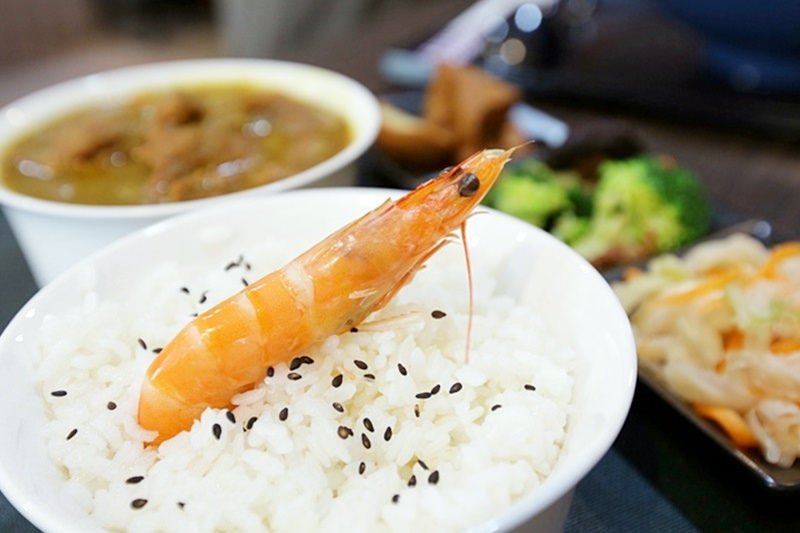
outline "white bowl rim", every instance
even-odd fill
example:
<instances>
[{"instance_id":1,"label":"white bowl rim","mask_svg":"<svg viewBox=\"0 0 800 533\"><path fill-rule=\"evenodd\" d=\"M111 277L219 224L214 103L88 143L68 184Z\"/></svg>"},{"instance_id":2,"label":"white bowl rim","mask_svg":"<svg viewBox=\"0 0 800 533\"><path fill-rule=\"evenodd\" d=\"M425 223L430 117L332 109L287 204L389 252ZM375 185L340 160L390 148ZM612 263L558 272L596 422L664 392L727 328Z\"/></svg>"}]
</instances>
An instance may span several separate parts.
<instances>
[{"instance_id":1,"label":"white bowl rim","mask_svg":"<svg viewBox=\"0 0 800 533\"><path fill-rule=\"evenodd\" d=\"M625 388L619 396L615 411L618 415L602 427L595 436L591 450L571 460L571 468L550 475L535 489L494 517L469 529L469 531L509 531L522 524L570 493L611 448L627 418L633 398L637 379L637 362L635 344L632 332L629 327L625 338L619 339L621 347L628 357L624 379ZM24 316L61 283L62 278L68 278L104 256L113 254L139 240L168 231L175 226L212 217L217 213L235 212L249 206L276 201L281 197L318 195L329 200L365 197L376 199L375 207L389 196L395 197L410 192L402 190L362 187L324 188L292 190L279 195L243 198L165 219L129 234L83 259L42 288L20 309L0 336L0 354L4 349L4 345L12 343L11 326ZM58 530L59 524L46 515L37 514L37 502L19 488L0 462L0 491L26 518L45 531ZM510 215L488 208L482 208L516 225L525 226L527 230L542 234L556 246L567 249L589 274L605 285L604 292L616 300L613 291L599 272L573 250L553 236ZM618 304L615 319L628 319L622 307Z\"/></svg>"},{"instance_id":2,"label":"white bowl rim","mask_svg":"<svg viewBox=\"0 0 800 533\"><path fill-rule=\"evenodd\" d=\"M74 78L48 86L30 93L0 108L0 126L7 124L13 132L9 137L13 139L29 130L29 126L19 127L12 125L5 117L11 109L35 107L40 101L57 97L58 93L72 91L89 80L110 79L120 76L131 77L141 73L156 72L168 75L178 69L192 68L197 71L196 80L213 80L214 69L236 68L248 73L255 69L278 69L289 71L316 73L326 76L345 87L364 102L366 113L359 121L351 120L351 125L359 124L358 130L347 146L329 158L307 169L277 181L252 188L212 197L184 201L153 204L117 205L73 204L42 199L22 194L9 189L0 181L0 205L50 216L77 219L143 219L168 216L209 205L218 201L242 197L254 192L269 191L276 192L304 186L344 167L358 158L373 144L379 132L381 121L378 100L364 85L345 75L328 69L308 64L281 60L242 58L212 58L165 61L147 63L106 70ZM119 88L113 91L121 97L134 95L144 90ZM65 106L58 115L69 113L75 106ZM346 113L342 113L344 117L353 118ZM4 147L0 146L0 157ZM87 98L85 103L92 101Z\"/></svg>"}]
</instances>

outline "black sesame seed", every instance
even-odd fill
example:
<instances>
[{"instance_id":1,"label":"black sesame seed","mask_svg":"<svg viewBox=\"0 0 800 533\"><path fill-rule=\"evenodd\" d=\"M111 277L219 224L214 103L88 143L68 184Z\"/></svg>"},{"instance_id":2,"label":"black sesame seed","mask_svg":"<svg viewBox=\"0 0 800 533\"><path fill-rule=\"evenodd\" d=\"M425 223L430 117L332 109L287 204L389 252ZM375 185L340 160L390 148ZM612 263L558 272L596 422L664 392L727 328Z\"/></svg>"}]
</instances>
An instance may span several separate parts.
<instances>
[{"instance_id":1,"label":"black sesame seed","mask_svg":"<svg viewBox=\"0 0 800 533\"><path fill-rule=\"evenodd\" d=\"M242 284L246 287L250 284L249 283L243 276L241 279Z\"/></svg>"},{"instance_id":2,"label":"black sesame seed","mask_svg":"<svg viewBox=\"0 0 800 533\"><path fill-rule=\"evenodd\" d=\"M437 484L439 480L439 474L438 470L436 470L431 473L428 478L428 482L433 485Z\"/></svg>"},{"instance_id":3,"label":"black sesame seed","mask_svg":"<svg viewBox=\"0 0 800 533\"><path fill-rule=\"evenodd\" d=\"M334 388L337 388L342 385L343 380L343 376L340 374L333 378L331 383Z\"/></svg>"},{"instance_id":4,"label":"black sesame seed","mask_svg":"<svg viewBox=\"0 0 800 533\"><path fill-rule=\"evenodd\" d=\"M236 419L235 414L231 411L226 411L225 415L228 420L232 423L234 424L236 423Z\"/></svg>"},{"instance_id":5,"label":"black sesame seed","mask_svg":"<svg viewBox=\"0 0 800 533\"><path fill-rule=\"evenodd\" d=\"M235 262L230 262L225 266L224 270L227 271L238 266L240 266Z\"/></svg>"},{"instance_id":6,"label":"black sesame seed","mask_svg":"<svg viewBox=\"0 0 800 533\"><path fill-rule=\"evenodd\" d=\"M400 498L400 495L398 494L394 494L392 497L392 502L394 503L398 503Z\"/></svg>"},{"instance_id":7,"label":"black sesame seed","mask_svg":"<svg viewBox=\"0 0 800 533\"><path fill-rule=\"evenodd\" d=\"M293 359L292 360L289 367L292 371L297 369L298 368L302 365L302 362L299 357L297 357Z\"/></svg>"},{"instance_id":8,"label":"black sesame seed","mask_svg":"<svg viewBox=\"0 0 800 533\"><path fill-rule=\"evenodd\" d=\"M415 404L414 409L414 411L415 417L419 418L420 416L420 409L418 404Z\"/></svg>"},{"instance_id":9,"label":"black sesame seed","mask_svg":"<svg viewBox=\"0 0 800 533\"><path fill-rule=\"evenodd\" d=\"M376 376L373 374L371 373L367 373L363 376L365 379L374 380L376 379Z\"/></svg>"},{"instance_id":10,"label":"black sesame seed","mask_svg":"<svg viewBox=\"0 0 800 533\"><path fill-rule=\"evenodd\" d=\"M417 459L417 463L425 470L429 470L429 468L427 464L421 459Z\"/></svg>"},{"instance_id":11,"label":"black sesame seed","mask_svg":"<svg viewBox=\"0 0 800 533\"><path fill-rule=\"evenodd\" d=\"M282 421L286 421L288 417L289 411L288 412L288 407L284 407L279 413L279 419Z\"/></svg>"},{"instance_id":12,"label":"black sesame seed","mask_svg":"<svg viewBox=\"0 0 800 533\"><path fill-rule=\"evenodd\" d=\"M207 291L204 291L201 295L200 299L199 299L198 303L201 304L205 303L207 300Z\"/></svg>"},{"instance_id":13,"label":"black sesame seed","mask_svg":"<svg viewBox=\"0 0 800 533\"><path fill-rule=\"evenodd\" d=\"M392 428L388 426L387 427L383 436L384 440L388 442L391 438L393 433L392 432Z\"/></svg>"},{"instance_id":14,"label":"black sesame seed","mask_svg":"<svg viewBox=\"0 0 800 533\"><path fill-rule=\"evenodd\" d=\"M271 365L267 370L267 377L273 377L275 372L274 368Z\"/></svg>"},{"instance_id":15,"label":"black sesame seed","mask_svg":"<svg viewBox=\"0 0 800 533\"><path fill-rule=\"evenodd\" d=\"M454 394L460 391L463 387L461 383L460 382L456 382L450 387L449 392L450 394Z\"/></svg>"},{"instance_id":16,"label":"black sesame seed","mask_svg":"<svg viewBox=\"0 0 800 533\"><path fill-rule=\"evenodd\" d=\"M198 313L194 312L195 313L190 313L190 316L194 318L198 317L199 315Z\"/></svg>"},{"instance_id":17,"label":"black sesame seed","mask_svg":"<svg viewBox=\"0 0 800 533\"><path fill-rule=\"evenodd\" d=\"M70 440L71 439L78 433L78 429L77 428L73 428L69 433L66 438L66 440Z\"/></svg>"},{"instance_id":18,"label":"black sesame seed","mask_svg":"<svg viewBox=\"0 0 800 533\"><path fill-rule=\"evenodd\" d=\"M343 439L346 439L353 434L353 430L348 427L343 425L338 427L337 432L338 436Z\"/></svg>"},{"instance_id":19,"label":"black sesame seed","mask_svg":"<svg viewBox=\"0 0 800 533\"><path fill-rule=\"evenodd\" d=\"M358 472L361 476L362 475L364 474L366 469L366 465L364 462L360 462L358 470Z\"/></svg>"},{"instance_id":20,"label":"black sesame seed","mask_svg":"<svg viewBox=\"0 0 800 533\"><path fill-rule=\"evenodd\" d=\"M503 406L499 404L496 404L491 407L491 411L496 411L496 410L501 408Z\"/></svg>"},{"instance_id":21,"label":"black sesame seed","mask_svg":"<svg viewBox=\"0 0 800 533\"><path fill-rule=\"evenodd\" d=\"M366 434L362 432L361 434L361 438L362 444L366 449L370 449L371 447L371 442Z\"/></svg>"},{"instance_id":22,"label":"black sesame seed","mask_svg":"<svg viewBox=\"0 0 800 533\"><path fill-rule=\"evenodd\" d=\"M147 345L143 339L142 338L138 338L138 343L142 349L146 350L147 349Z\"/></svg>"},{"instance_id":23,"label":"black sesame seed","mask_svg":"<svg viewBox=\"0 0 800 533\"><path fill-rule=\"evenodd\" d=\"M179 501L178 500L177 505L180 509L183 509L185 506L185 502Z\"/></svg>"},{"instance_id":24,"label":"black sesame seed","mask_svg":"<svg viewBox=\"0 0 800 533\"><path fill-rule=\"evenodd\" d=\"M145 506L148 502L148 500L140 498L136 498L138 499L134 499L131 503L131 507L135 509L140 509Z\"/></svg>"},{"instance_id":25,"label":"black sesame seed","mask_svg":"<svg viewBox=\"0 0 800 533\"><path fill-rule=\"evenodd\" d=\"M429 392L420 392L415 395L416 398L421 399L426 399L431 397L431 393Z\"/></svg>"},{"instance_id":26,"label":"black sesame seed","mask_svg":"<svg viewBox=\"0 0 800 533\"><path fill-rule=\"evenodd\" d=\"M109 401L106 406L108 410L114 411L117 407L117 405L115 402L111 401Z\"/></svg>"},{"instance_id":27,"label":"black sesame seed","mask_svg":"<svg viewBox=\"0 0 800 533\"><path fill-rule=\"evenodd\" d=\"M445 318L446 314L444 311L439 310L435 310L431 312L431 314L432 318L437 319Z\"/></svg>"},{"instance_id":28,"label":"black sesame seed","mask_svg":"<svg viewBox=\"0 0 800 533\"><path fill-rule=\"evenodd\" d=\"M358 328L354 327L353 326L350 330L351 333L357 333L359 331Z\"/></svg>"},{"instance_id":29,"label":"black sesame seed","mask_svg":"<svg viewBox=\"0 0 800 533\"><path fill-rule=\"evenodd\" d=\"M341 403L337 402L333 402L332 405L335 410L341 413L344 413L345 410Z\"/></svg>"},{"instance_id":30,"label":"black sesame seed","mask_svg":"<svg viewBox=\"0 0 800 533\"><path fill-rule=\"evenodd\" d=\"M184 286L182 286L181 288L180 286L180 291L186 294L189 294L190 292L188 288Z\"/></svg>"},{"instance_id":31,"label":"black sesame seed","mask_svg":"<svg viewBox=\"0 0 800 533\"><path fill-rule=\"evenodd\" d=\"M251 270L251 264L247 262L245 262L244 265L246 270Z\"/></svg>"},{"instance_id":32,"label":"black sesame seed","mask_svg":"<svg viewBox=\"0 0 800 533\"><path fill-rule=\"evenodd\" d=\"M374 432L374 427L370 419L368 418L364 418L363 420L363 424L367 430L371 431L369 432Z\"/></svg>"},{"instance_id":33,"label":"black sesame seed","mask_svg":"<svg viewBox=\"0 0 800 533\"><path fill-rule=\"evenodd\" d=\"M527 384L523 386L525 390L534 391L536 390L536 387L534 385L530 384Z\"/></svg>"},{"instance_id":34,"label":"black sesame seed","mask_svg":"<svg viewBox=\"0 0 800 533\"><path fill-rule=\"evenodd\" d=\"M314 364L314 359L307 355L304 355L300 357L300 359L302 364L306 364L309 365Z\"/></svg>"},{"instance_id":35,"label":"black sesame seed","mask_svg":"<svg viewBox=\"0 0 800 533\"><path fill-rule=\"evenodd\" d=\"M139 475L137 476L133 476L129 478L124 481L128 484L137 484L141 482L144 478L144 476Z\"/></svg>"},{"instance_id":36,"label":"black sesame seed","mask_svg":"<svg viewBox=\"0 0 800 533\"><path fill-rule=\"evenodd\" d=\"M302 375L298 373L294 372L289 372L291 373L287 374L287 379L294 381L299 380L302 378Z\"/></svg>"},{"instance_id":37,"label":"black sesame seed","mask_svg":"<svg viewBox=\"0 0 800 533\"><path fill-rule=\"evenodd\" d=\"M407 374L407 369L400 363L398 363L397 368L398 366L398 370L401 375L406 376Z\"/></svg>"},{"instance_id":38,"label":"black sesame seed","mask_svg":"<svg viewBox=\"0 0 800 533\"><path fill-rule=\"evenodd\" d=\"M412 487L416 486L417 482L416 476L414 475L413 475L409 478L408 482L408 486L411 487Z\"/></svg>"},{"instance_id":39,"label":"black sesame seed","mask_svg":"<svg viewBox=\"0 0 800 533\"><path fill-rule=\"evenodd\" d=\"M441 389L441 386L438 384L431 389L430 393L432 396L437 394Z\"/></svg>"},{"instance_id":40,"label":"black sesame seed","mask_svg":"<svg viewBox=\"0 0 800 533\"><path fill-rule=\"evenodd\" d=\"M460 179L458 185L458 191L460 196L465 197L473 197L480 188L480 180L474 173L465 173Z\"/></svg>"},{"instance_id":41,"label":"black sesame seed","mask_svg":"<svg viewBox=\"0 0 800 533\"><path fill-rule=\"evenodd\" d=\"M360 369L362 370L366 370L368 367L367 363L364 362L360 360L354 360L354 364Z\"/></svg>"},{"instance_id":42,"label":"black sesame seed","mask_svg":"<svg viewBox=\"0 0 800 533\"><path fill-rule=\"evenodd\" d=\"M159 347L157 348L155 348L151 351L155 354L158 354L162 352L163 350L163 348Z\"/></svg>"},{"instance_id":43,"label":"black sesame seed","mask_svg":"<svg viewBox=\"0 0 800 533\"><path fill-rule=\"evenodd\" d=\"M253 416L247 421L245 428L246 426L247 430L251 430L258 418L259 417Z\"/></svg>"},{"instance_id":44,"label":"black sesame seed","mask_svg":"<svg viewBox=\"0 0 800 533\"><path fill-rule=\"evenodd\" d=\"M215 423L212 427L212 432L215 438L218 440L221 438L222 429L220 425L221 424Z\"/></svg>"},{"instance_id":45,"label":"black sesame seed","mask_svg":"<svg viewBox=\"0 0 800 533\"><path fill-rule=\"evenodd\" d=\"M67 395L67 391L65 390L55 390L51 392L51 395L55 397L63 397Z\"/></svg>"}]
</instances>

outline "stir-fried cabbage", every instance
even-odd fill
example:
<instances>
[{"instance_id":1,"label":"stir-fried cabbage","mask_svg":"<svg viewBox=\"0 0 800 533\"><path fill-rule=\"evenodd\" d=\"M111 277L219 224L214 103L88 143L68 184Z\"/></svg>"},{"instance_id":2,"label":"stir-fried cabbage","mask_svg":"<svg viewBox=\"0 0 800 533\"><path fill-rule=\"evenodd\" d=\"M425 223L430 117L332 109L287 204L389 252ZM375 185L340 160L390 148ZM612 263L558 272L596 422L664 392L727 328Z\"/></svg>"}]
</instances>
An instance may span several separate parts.
<instances>
[{"instance_id":1,"label":"stir-fried cabbage","mask_svg":"<svg viewBox=\"0 0 800 533\"><path fill-rule=\"evenodd\" d=\"M631 271L623 282L615 283L614 289L631 317L641 365L654 372L667 387L692 405L698 413L717 422L740 447L760 447L767 461L786 467L791 466L800 455L800 242L782 244L770 250L751 237L738 234L725 239L699 245L684 257L666 256L653 260L648 271Z\"/></svg>"}]
</instances>

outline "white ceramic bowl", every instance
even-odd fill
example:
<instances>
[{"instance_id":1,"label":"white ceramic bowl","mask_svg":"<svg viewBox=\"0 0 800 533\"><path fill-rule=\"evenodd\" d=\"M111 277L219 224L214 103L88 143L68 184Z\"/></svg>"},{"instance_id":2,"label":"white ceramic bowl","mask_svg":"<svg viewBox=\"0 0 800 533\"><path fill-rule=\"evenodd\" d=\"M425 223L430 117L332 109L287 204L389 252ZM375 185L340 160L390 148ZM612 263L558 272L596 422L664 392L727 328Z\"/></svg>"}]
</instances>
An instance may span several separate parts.
<instances>
[{"instance_id":1,"label":"white ceramic bowl","mask_svg":"<svg viewBox=\"0 0 800 533\"><path fill-rule=\"evenodd\" d=\"M29 520L46 532L87 532L97 530L59 490L62 480L45 453L42 431L44 416L43 399L34 391L31 362L44 316L77 306L87 291L96 291L101 298L113 298L132 286L155 262L193 256L200 235L208 231L257 232L264 239L288 237L304 246L314 243L338 227L381 203L389 193L384 190L342 188L306 190L223 204L214 208L169 219L121 240L77 264L39 292L25 305L0 337L0 393L4 399L0 404L0 490ZM472 218L467 226L473 261L501 266L503 288L546 320L554 334L577 351L578 360L573 411L568 422L567 440L555 470L542 485L489 522L478 526L479 531L509 530L519 526L535 527L537 532L562 530L574 487L607 452L621 427L629 409L637 374L634 342L627 317L604 279L573 251L543 231L494 210L491 214Z\"/></svg>"},{"instance_id":2,"label":"white ceramic bowl","mask_svg":"<svg viewBox=\"0 0 800 533\"><path fill-rule=\"evenodd\" d=\"M4 153L8 145L26 132L72 111L94 105L123 101L144 91L162 90L181 85L214 82L242 82L278 90L295 98L336 112L345 118L352 130L353 139L345 149L322 163L282 180L248 190L207 199L152 205L130 206L90 206L45 201L16 193L0 185L0 203L37 282L41 286L89 253L125 234L169 216L233 197L271 193L309 185L350 185L354 176L354 161L372 145L380 126L380 117L376 99L366 88L351 79L331 71L307 65L269 60L245 59L209 59L157 63L112 70L64 82L33 93L0 109L0 154Z\"/></svg>"}]
</instances>

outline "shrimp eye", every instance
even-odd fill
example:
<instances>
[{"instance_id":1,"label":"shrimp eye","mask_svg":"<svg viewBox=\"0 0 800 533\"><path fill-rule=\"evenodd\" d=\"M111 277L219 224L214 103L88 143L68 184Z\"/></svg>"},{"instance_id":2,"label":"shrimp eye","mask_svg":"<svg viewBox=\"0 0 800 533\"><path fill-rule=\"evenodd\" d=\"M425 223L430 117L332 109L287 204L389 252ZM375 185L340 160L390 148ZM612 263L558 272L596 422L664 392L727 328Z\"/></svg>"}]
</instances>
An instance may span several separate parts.
<instances>
[{"instance_id":1,"label":"shrimp eye","mask_svg":"<svg viewBox=\"0 0 800 533\"><path fill-rule=\"evenodd\" d=\"M477 192L480 187L480 180L474 173L467 173L459 179L458 190L461 197L471 197Z\"/></svg>"}]
</instances>

